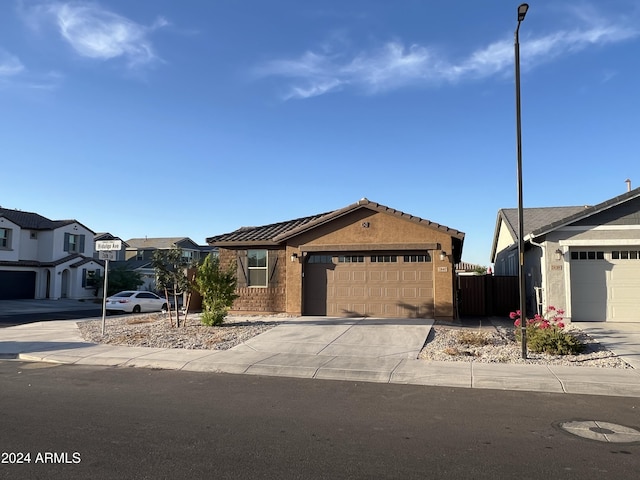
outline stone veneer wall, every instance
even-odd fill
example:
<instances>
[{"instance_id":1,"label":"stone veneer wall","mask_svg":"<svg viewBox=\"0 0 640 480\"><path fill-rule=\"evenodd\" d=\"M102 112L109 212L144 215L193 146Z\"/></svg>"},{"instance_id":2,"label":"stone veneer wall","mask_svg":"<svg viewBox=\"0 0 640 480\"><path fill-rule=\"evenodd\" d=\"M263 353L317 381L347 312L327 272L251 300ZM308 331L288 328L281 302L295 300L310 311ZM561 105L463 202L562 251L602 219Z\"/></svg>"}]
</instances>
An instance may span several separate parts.
<instances>
[{"instance_id":1,"label":"stone veneer wall","mask_svg":"<svg viewBox=\"0 0 640 480\"><path fill-rule=\"evenodd\" d=\"M285 250L278 250L278 260L275 273L276 287L250 287L238 288L235 292L240 296L234 303L230 313L250 312L253 313L281 313L286 311L285 256ZM230 263L237 264L236 251L227 249L219 248L220 263L223 268Z\"/></svg>"}]
</instances>

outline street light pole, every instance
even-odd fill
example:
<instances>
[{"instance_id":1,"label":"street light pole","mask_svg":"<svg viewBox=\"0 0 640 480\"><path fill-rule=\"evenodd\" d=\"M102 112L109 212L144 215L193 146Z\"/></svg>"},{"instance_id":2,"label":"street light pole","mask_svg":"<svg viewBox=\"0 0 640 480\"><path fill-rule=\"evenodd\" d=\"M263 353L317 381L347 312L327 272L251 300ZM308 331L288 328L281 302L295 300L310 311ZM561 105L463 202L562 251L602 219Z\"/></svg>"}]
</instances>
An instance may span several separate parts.
<instances>
[{"instance_id":1,"label":"street light pole","mask_svg":"<svg viewBox=\"0 0 640 480\"><path fill-rule=\"evenodd\" d=\"M515 70L516 104L517 144L517 177L518 199L518 246L519 266L518 270L519 284L519 300L522 356L523 360L527 358L526 317L526 290L524 264L524 237L523 201L522 162L521 123L520 77L519 27L521 23L524 19L529 8L528 4L524 3L518 7L518 23L515 32Z\"/></svg>"}]
</instances>

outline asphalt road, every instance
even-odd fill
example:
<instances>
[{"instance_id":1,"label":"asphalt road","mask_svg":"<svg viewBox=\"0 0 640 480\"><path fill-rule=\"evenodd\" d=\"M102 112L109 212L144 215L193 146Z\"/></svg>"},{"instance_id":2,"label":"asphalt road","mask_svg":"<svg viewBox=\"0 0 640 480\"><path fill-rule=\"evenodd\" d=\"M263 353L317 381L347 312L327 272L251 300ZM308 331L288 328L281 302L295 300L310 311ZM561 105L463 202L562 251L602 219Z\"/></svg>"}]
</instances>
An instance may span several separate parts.
<instances>
[{"instance_id":1,"label":"asphalt road","mask_svg":"<svg viewBox=\"0 0 640 480\"><path fill-rule=\"evenodd\" d=\"M43 312L35 313L13 314L8 315L0 314L0 328L32 323L41 321L56 320L70 320L92 318L101 318L102 312L101 307L95 308L96 307L87 309L57 312Z\"/></svg>"},{"instance_id":2,"label":"asphalt road","mask_svg":"<svg viewBox=\"0 0 640 480\"><path fill-rule=\"evenodd\" d=\"M139 369L93 367L0 361L0 479L205 479L514 479L576 479L595 478L636 479L640 468L640 444L610 444L576 437L556 427L560 421L597 419L637 428L640 424L640 399L377 384ZM17 455L29 453L30 463L16 464Z\"/></svg>"}]
</instances>

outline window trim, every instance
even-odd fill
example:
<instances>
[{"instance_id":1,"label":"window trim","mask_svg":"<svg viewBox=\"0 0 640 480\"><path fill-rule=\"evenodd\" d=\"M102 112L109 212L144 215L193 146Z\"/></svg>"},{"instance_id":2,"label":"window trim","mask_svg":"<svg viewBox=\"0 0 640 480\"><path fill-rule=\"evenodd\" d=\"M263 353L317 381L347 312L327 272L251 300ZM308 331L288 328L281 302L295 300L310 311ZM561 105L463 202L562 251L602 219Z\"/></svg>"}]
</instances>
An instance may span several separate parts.
<instances>
[{"instance_id":1,"label":"window trim","mask_svg":"<svg viewBox=\"0 0 640 480\"><path fill-rule=\"evenodd\" d=\"M76 233L64 232L64 238L63 251L70 253L84 254L85 249L85 235ZM71 248L72 244L71 240L73 236L73 249Z\"/></svg>"},{"instance_id":2,"label":"window trim","mask_svg":"<svg viewBox=\"0 0 640 480\"><path fill-rule=\"evenodd\" d=\"M268 259L269 255L267 249L247 249L247 287L252 288L267 288L269 283L269 268L269 261ZM263 252L264 256L264 266L251 266L251 252ZM251 277L251 271L264 271L264 284L252 284Z\"/></svg>"}]
</instances>

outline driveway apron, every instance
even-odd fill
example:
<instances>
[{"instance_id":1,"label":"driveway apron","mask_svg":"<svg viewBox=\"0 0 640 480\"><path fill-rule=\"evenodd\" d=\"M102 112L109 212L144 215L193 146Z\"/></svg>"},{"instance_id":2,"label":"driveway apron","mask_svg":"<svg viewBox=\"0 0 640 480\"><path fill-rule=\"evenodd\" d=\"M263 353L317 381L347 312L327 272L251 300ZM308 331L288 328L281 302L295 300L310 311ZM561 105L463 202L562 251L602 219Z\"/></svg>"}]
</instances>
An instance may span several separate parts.
<instances>
[{"instance_id":1,"label":"driveway apron","mask_svg":"<svg viewBox=\"0 0 640 480\"><path fill-rule=\"evenodd\" d=\"M433 324L433 319L401 319L301 317L287 320L282 324L233 348L237 351L248 351L340 357L396 358L416 359L425 342Z\"/></svg>"}]
</instances>

